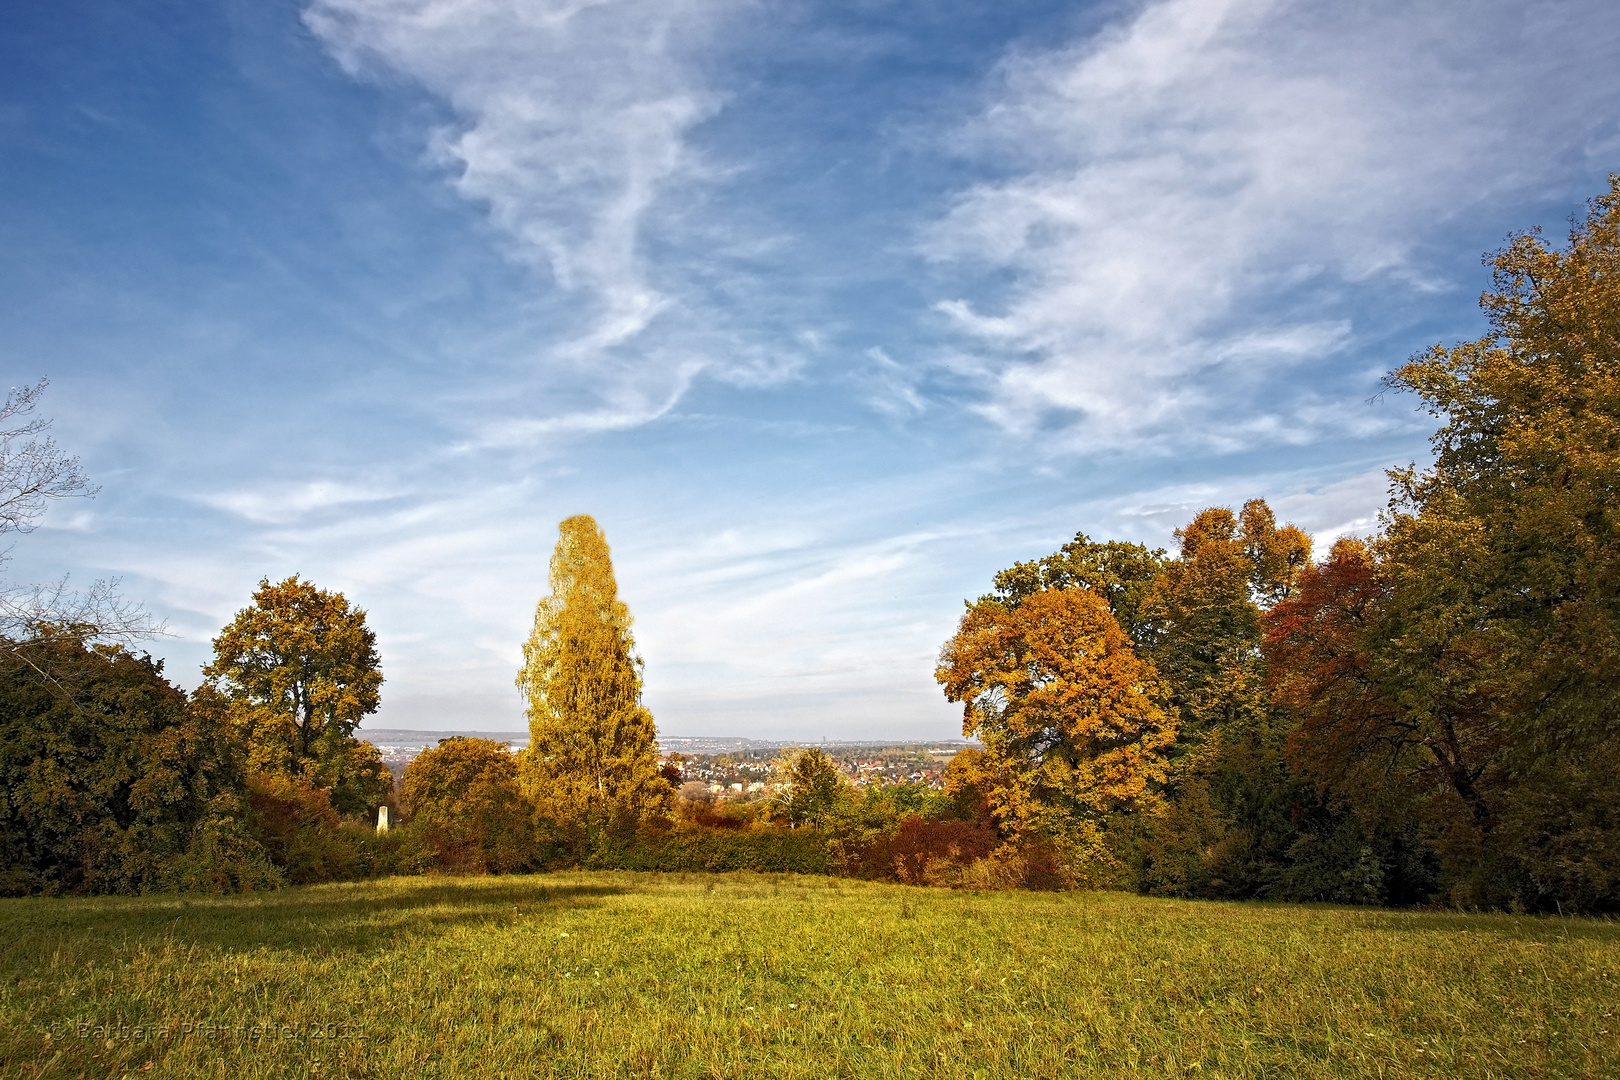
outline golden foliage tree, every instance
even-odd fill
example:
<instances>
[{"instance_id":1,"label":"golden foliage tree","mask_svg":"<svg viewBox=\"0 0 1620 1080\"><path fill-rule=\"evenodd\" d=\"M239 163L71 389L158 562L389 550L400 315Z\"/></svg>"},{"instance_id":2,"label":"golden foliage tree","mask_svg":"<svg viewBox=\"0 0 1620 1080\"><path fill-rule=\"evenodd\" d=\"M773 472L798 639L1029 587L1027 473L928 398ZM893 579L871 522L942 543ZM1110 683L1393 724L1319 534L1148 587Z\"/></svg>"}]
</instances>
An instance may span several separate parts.
<instances>
[{"instance_id":1,"label":"golden foliage tree","mask_svg":"<svg viewBox=\"0 0 1620 1080\"><path fill-rule=\"evenodd\" d=\"M451 737L417 756L405 772L401 793L408 811L422 824L443 865L462 870L491 873L509 872L534 863L536 854L530 808L519 789L517 757L502 743L472 737Z\"/></svg>"},{"instance_id":2,"label":"golden foliage tree","mask_svg":"<svg viewBox=\"0 0 1620 1080\"><path fill-rule=\"evenodd\" d=\"M223 709L248 746L248 765L255 770L305 776L332 793L333 805L343 812L362 812L384 801L393 784L374 747L352 737L360 721L378 708L382 676L375 635L367 626L364 610L352 607L341 593L325 591L295 575L275 584L262 579L250 607L244 608L214 641L215 659L202 670L209 683L198 693L198 707Z\"/></svg>"},{"instance_id":3,"label":"golden foliage tree","mask_svg":"<svg viewBox=\"0 0 1620 1080\"><path fill-rule=\"evenodd\" d=\"M1535 231L1518 236L1492 259L1494 288L1480 300L1492 328L1485 337L1448 348L1437 345L1391 374L1391 385L1416 392L1444 424L1433 437L1434 465L1395 472L1396 497L1379 554L1392 594L1384 616L1404 643L1400 687L1408 708L1436 714L1485 708L1526 757L1579 752L1620 734L1620 464L1620 180L1618 175L1572 230L1565 249L1550 248Z\"/></svg>"},{"instance_id":4,"label":"golden foliage tree","mask_svg":"<svg viewBox=\"0 0 1620 1080\"><path fill-rule=\"evenodd\" d=\"M1165 753L1176 737L1177 723L1159 704L1163 691L1153 666L1139 659L1104 599L1086 587L1035 591L1013 608L993 598L973 603L942 650L936 675L949 700L964 704L963 733L983 741L984 752L976 757L973 779L986 791L999 826L1015 843L1043 839L1059 846L1075 872L1083 876L1109 861L1102 842L1102 821L1108 813L1141 806L1151 799L1152 786L1165 778Z\"/></svg>"},{"instance_id":5,"label":"golden foliage tree","mask_svg":"<svg viewBox=\"0 0 1620 1080\"><path fill-rule=\"evenodd\" d=\"M654 720L642 703L642 662L635 652L629 610L618 597L607 541L591 516L579 515L563 520L550 568L551 593L539 602L517 683L527 698L531 740L520 765L524 789L544 817L573 830L624 829L666 812L671 787L660 777Z\"/></svg>"}]
</instances>

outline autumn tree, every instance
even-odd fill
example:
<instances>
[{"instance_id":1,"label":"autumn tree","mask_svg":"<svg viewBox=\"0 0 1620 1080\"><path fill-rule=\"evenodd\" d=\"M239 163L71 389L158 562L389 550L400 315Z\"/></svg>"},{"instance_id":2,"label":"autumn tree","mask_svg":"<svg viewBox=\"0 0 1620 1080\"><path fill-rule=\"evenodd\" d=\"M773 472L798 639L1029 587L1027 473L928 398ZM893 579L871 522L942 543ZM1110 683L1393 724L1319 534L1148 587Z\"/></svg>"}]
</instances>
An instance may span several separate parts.
<instances>
[{"instance_id":1,"label":"autumn tree","mask_svg":"<svg viewBox=\"0 0 1620 1080\"><path fill-rule=\"evenodd\" d=\"M1165 774L1165 754L1176 736L1176 721L1160 704L1164 691L1151 664L1139 659L1103 597L1087 588L1053 588L1029 593L1015 607L989 597L970 606L955 635L943 646L936 675L949 700L964 705L963 733L983 741L974 778L984 784L997 824L1016 842L1043 839L1059 846L1076 874L1092 873L1110 861L1103 842L1103 820L1109 813L1144 806Z\"/></svg>"},{"instance_id":2,"label":"autumn tree","mask_svg":"<svg viewBox=\"0 0 1620 1080\"><path fill-rule=\"evenodd\" d=\"M1143 620L1154 625L1155 646L1150 654L1171 688L1185 740L1200 740L1219 728L1229 735L1263 726L1267 717L1263 675L1260 664L1261 610L1288 594L1295 572L1310 559L1310 538L1291 524L1278 529L1273 513L1263 500L1250 500L1237 516L1224 506L1204 510L1175 535L1180 542L1179 556L1165 565L1142 601Z\"/></svg>"},{"instance_id":3,"label":"autumn tree","mask_svg":"<svg viewBox=\"0 0 1620 1080\"><path fill-rule=\"evenodd\" d=\"M1614 510L1620 482L1620 178L1614 178L1560 251L1528 232L1491 257L1494 287L1481 298L1491 331L1477 340L1425 351L1389 376L1390 386L1416 393L1443 423L1433 438L1434 464L1393 471L1394 494L1383 534L1364 549L1345 548L1302 578L1299 596L1277 607L1266 647L1278 670L1276 692L1302 719L1291 754L1320 778L1350 783L1363 802L1416 799L1430 840L1444 856L1448 887L1455 902L1595 909L1620 906L1620 822L1605 814L1620 788L1613 762L1620 742L1620 522Z\"/></svg>"},{"instance_id":4,"label":"autumn tree","mask_svg":"<svg viewBox=\"0 0 1620 1080\"><path fill-rule=\"evenodd\" d=\"M224 710L248 748L248 763L252 769L303 776L331 791L333 804L343 813L363 813L383 802L391 789L391 779L375 748L352 735L363 718L377 710L382 676L375 635L367 626L364 610L352 608L343 594L323 590L295 575L275 584L262 579L250 606L242 610L214 641L215 659L203 669L208 682L198 691L198 707Z\"/></svg>"},{"instance_id":5,"label":"autumn tree","mask_svg":"<svg viewBox=\"0 0 1620 1080\"><path fill-rule=\"evenodd\" d=\"M1433 856L1425 834L1425 821L1432 818L1434 794L1449 792L1492 735L1480 729L1423 725L1404 715L1383 674L1381 615L1389 596L1371 543L1349 537L1337 539L1324 561L1301 567L1292 594L1265 613L1262 649L1271 701L1289 721L1284 754L1292 772L1312 784L1320 817L1331 818L1340 835L1358 831L1382 863L1380 898L1403 903L1426 902L1435 886ZM1299 791L1298 801L1312 801Z\"/></svg>"},{"instance_id":6,"label":"autumn tree","mask_svg":"<svg viewBox=\"0 0 1620 1080\"><path fill-rule=\"evenodd\" d=\"M1407 710L1390 675L1391 644L1386 637L1393 598L1370 543L1352 538L1338 539L1324 561L1301 569L1294 594L1266 613L1264 650L1273 702L1289 710L1295 722L1286 742L1289 761L1323 787L1351 799L1372 817L1399 816L1405 807L1435 791L1449 792L1475 813L1488 815L1480 785L1486 765L1504 748L1503 732L1487 719L1483 700L1472 709L1439 714Z\"/></svg>"},{"instance_id":7,"label":"autumn tree","mask_svg":"<svg viewBox=\"0 0 1620 1080\"><path fill-rule=\"evenodd\" d=\"M1362 539L1342 538L1335 542L1325 560L1301 568L1293 595L1266 612L1263 647L1272 702L1291 711L1295 723L1287 739L1288 756L1295 765L1323 786L1342 792L1372 792L1421 748L1421 733L1403 721L1375 671L1373 631L1385 593L1371 549Z\"/></svg>"},{"instance_id":8,"label":"autumn tree","mask_svg":"<svg viewBox=\"0 0 1620 1080\"><path fill-rule=\"evenodd\" d=\"M1094 542L1083 531L1054 553L1037 560L1019 563L994 575L995 592L984 599L995 599L1011 609L1029 597L1047 589L1087 588L1102 598L1139 653L1150 650L1156 642L1156 627L1145 615L1142 607L1154 583L1166 566L1165 551L1135 543L1118 541Z\"/></svg>"},{"instance_id":9,"label":"autumn tree","mask_svg":"<svg viewBox=\"0 0 1620 1080\"><path fill-rule=\"evenodd\" d=\"M517 758L504 743L469 737L451 737L417 755L405 772L401 793L408 811L424 829L444 866L484 873L504 873L532 865L537 857L531 808L519 789Z\"/></svg>"},{"instance_id":10,"label":"autumn tree","mask_svg":"<svg viewBox=\"0 0 1620 1080\"><path fill-rule=\"evenodd\" d=\"M1436 459L1430 468L1396 471L1396 493L1381 550L1394 594L1413 597L1408 610L1392 613L1407 644L1401 690L1411 708L1433 713L1474 709L1476 698L1508 730L1524 762L1540 754L1576 752L1620 735L1620 478L1620 177L1613 177L1608 194L1594 200L1562 251L1548 246L1537 231L1520 235L1492 257L1493 287L1480 300L1491 330L1478 340L1428 350L1391 374L1390 385L1418 394L1442 424L1432 440Z\"/></svg>"},{"instance_id":11,"label":"autumn tree","mask_svg":"<svg viewBox=\"0 0 1620 1080\"><path fill-rule=\"evenodd\" d=\"M1309 562L1310 539L1294 525L1278 526L1268 504L1255 498L1235 513L1224 507L1206 508L1176 534L1181 549L1153 581L1142 603L1142 619L1152 627L1154 645L1149 654L1167 685L1181 728L1163 808L1138 834L1135 852L1139 885L1153 892L1239 898L1265 894L1278 882L1298 835L1302 801L1309 789L1285 767L1281 748L1288 721L1270 703L1261 651L1262 612L1290 593L1297 571Z\"/></svg>"},{"instance_id":12,"label":"autumn tree","mask_svg":"<svg viewBox=\"0 0 1620 1080\"><path fill-rule=\"evenodd\" d=\"M642 703L642 662L636 654L629 609L618 597L608 544L593 518L581 514L564 520L550 566L551 594L539 601L517 684L527 698L531 739L522 761L522 784L542 815L583 837L599 830L623 830L666 813L671 787L660 777L654 720Z\"/></svg>"}]
</instances>

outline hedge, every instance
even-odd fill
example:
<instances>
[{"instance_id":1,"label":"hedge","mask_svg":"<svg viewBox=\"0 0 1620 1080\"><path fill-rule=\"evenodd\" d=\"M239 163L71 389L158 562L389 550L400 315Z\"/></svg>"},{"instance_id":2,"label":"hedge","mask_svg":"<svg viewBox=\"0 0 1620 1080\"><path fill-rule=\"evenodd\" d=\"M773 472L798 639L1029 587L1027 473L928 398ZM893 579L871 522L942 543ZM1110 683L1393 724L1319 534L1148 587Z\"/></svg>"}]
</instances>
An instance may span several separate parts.
<instances>
[{"instance_id":1,"label":"hedge","mask_svg":"<svg viewBox=\"0 0 1620 1080\"><path fill-rule=\"evenodd\" d=\"M734 871L789 872L807 874L834 874L839 866L829 847L829 838L819 830L767 828L737 830L687 826L666 833L641 836L623 845L604 845L585 859L586 868L646 871Z\"/></svg>"}]
</instances>

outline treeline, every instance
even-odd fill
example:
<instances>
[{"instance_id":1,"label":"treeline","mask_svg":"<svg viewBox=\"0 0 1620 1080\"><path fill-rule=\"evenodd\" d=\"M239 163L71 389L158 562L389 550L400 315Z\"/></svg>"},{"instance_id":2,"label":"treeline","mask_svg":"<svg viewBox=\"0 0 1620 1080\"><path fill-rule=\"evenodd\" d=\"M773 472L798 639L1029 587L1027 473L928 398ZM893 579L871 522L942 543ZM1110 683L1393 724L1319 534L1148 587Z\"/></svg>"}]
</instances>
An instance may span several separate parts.
<instances>
[{"instance_id":1,"label":"treeline","mask_svg":"<svg viewBox=\"0 0 1620 1080\"><path fill-rule=\"evenodd\" d=\"M641 674L628 609L618 597L608 546L597 524L585 515L564 520L550 567L551 593L539 602L518 685L527 698L531 740L520 754L487 739L448 738L411 761L400 790L413 833L439 866L466 872L508 872L568 865L646 870L758 870L846 874L923 881L915 851L933 845L939 858L966 866L981 861L997 843L986 807L915 784L857 791L820 749L787 751L772 765L780 795L751 802L715 800L705 785L684 779L677 754L661 767L652 718L643 705Z\"/></svg>"},{"instance_id":2,"label":"treeline","mask_svg":"<svg viewBox=\"0 0 1620 1080\"><path fill-rule=\"evenodd\" d=\"M777 799L744 804L716 801L703 784L685 783L677 761L660 765L653 720L641 701L641 674L628 611L617 595L607 544L592 518L564 520L551 568L551 593L539 602L518 685L528 698L531 745L519 754L486 739L450 738L417 756L396 788L375 747L354 737L359 722L379 706L380 659L363 610L299 577L260 584L251 601L219 635L202 686L190 696L164 679L161 663L118 644L95 643L93 624L32 623L0 644L0 894L183 891L232 892L421 872L502 873L572 866L653 870L756 870L852 874L922 882L929 853L938 856L931 881L951 859L965 867L983 859L997 840L984 809L913 784L858 793L820 750L788 752L774 765L784 791ZM380 807L390 810L387 830L375 826Z\"/></svg>"},{"instance_id":3,"label":"treeline","mask_svg":"<svg viewBox=\"0 0 1620 1080\"><path fill-rule=\"evenodd\" d=\"M980 745L950 762L943 792L912 784L856 790L818 749L787 753L774 765L783 793L754 803L716 802L659 757L627 608L618 596L606 539L589 516L564 520L516 685L527 699L531 742L521 754L482 739L449 739L415 759L398 787L355 727L376 708L383 675L364 612L296 577L260 589L217 639L203 687L189 697L163 679L160 663L98 640L92 622L30 617L0 637L0 892L234 891L425 870L499 873L569 865L654 870L795 870L959 887L1122 887L1156 895L1592 912L1620 909L1620 385L1620 177L1557 250L1528 233L1495 255L1486 337L1417 356L1389 376L1390 388L1415 393L1440 420L1432 466L1392 471L1392 497L1377 536L1339 539L1320 560L1302 530L1278 523L1264 500L1204 510L1178 532L1176 553L1085 537L999 573L942 650L936 676ZM380 805L403 813L401 826L377 832L372 817Z\"/></svg>"},{"instance_id":4,"label":"treeline","mask_svg":"<svg viewBox=\"0 0 1620 1080\"><path fill-rule=\"evenodd\" d=\"M278 584L262 582L250 605L216 639L205 683L190 696L164 679L161 662L117 644L96 643L93 623L32 623L0 644L0 894L178 891L232 892L422 870L431 861L408 834L377 833L370 824L378 806L394 804L393 781L374 747L352 736L358 721L376 708L381 677L374 636L346 599L294 577Z\"/></svg>"},{"instance_id":5,"label":"treeline","mask_svg":"<svg viewBox=\"0 0 1620 1080\"><path fill-rule=\"evenodd\" d=\"M1589 911L1620 908L1620 506L1620 179L1557 250L1526 233L1493 257L1494 287L1481 300L1492 331L1479 340L1420 354L1388 377L1389 387L1417 394L1440 421L1433 466L1391 471L1392 497L1378 536L1338 540L1321 561L1311 561L1311 540L1293 526L1278 527L1265 502L1205 510L1180 531L1177 555L1078 537L1056 553L997 574L993 593L972 604L941 656L938 677L986 748L953 764L954 779L983 793L1009 863L1032 851L1056 860L1067 882L1123 886L1164 895Z\"/></svg>"}]
</instances>

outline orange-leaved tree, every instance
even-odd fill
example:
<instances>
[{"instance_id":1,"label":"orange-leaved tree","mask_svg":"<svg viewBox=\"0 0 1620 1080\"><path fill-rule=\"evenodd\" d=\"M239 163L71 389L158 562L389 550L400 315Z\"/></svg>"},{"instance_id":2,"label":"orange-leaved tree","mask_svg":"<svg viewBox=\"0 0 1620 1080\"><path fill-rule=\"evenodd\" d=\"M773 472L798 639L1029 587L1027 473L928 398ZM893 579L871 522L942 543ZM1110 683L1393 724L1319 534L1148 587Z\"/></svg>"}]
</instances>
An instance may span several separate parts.
<instances>
[{"instance_id":1,"label":"orange-leaved tree","mask_svg":"<svg viewBox=\"0 0 1620 1080\"><path fill-rule=\"evenodd\" d=\"M982 740L985 749L975 762L998 824L1014 845L1042 839L1059 849L1074 879L1106 879L1113 866L1104 841L1104 822L1109 813L1144 807L1165 775L1167 750L1176 738L1177 722L1160 704L1164 692L1152 664L1139 659L1104 599L1086 587L1035 591L1013 607L990 597L970 606L955 635L943 646L936 674L949 700L964 704L963 734Z\"/></svg>"}]
</instances>

